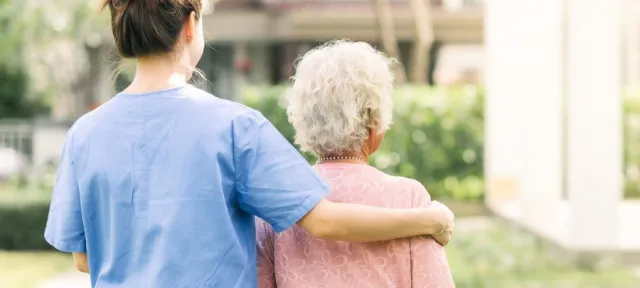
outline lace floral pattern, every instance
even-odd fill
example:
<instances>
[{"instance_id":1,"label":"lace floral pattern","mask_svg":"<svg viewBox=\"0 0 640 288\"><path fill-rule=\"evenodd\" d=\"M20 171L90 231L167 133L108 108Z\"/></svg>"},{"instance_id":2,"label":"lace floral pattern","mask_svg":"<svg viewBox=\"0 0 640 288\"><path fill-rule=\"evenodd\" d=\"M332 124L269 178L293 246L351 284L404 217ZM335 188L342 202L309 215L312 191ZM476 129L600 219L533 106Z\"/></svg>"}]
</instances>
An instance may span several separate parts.
<instances>
[{"instance_id":1,"label":"lace floral pattern","mask_svg":"<svg viewBox=\"0 0 640 288\"><path fill-rule=\"evenodd\" d=\"M308 233L298 226L276 235L269 225L259 220L257 224L258 236L258 279L260 288L383 288L387 287L440 288L455 287L448 264L444 248L430 237L417 237L381 242L361 244L336 241L327 241L311 237ZM327 198L336 202L365 204L373 206L393 208L412 208L427 204L431 200L424 187L417 181L405 178L390 176L370 166L353 164L321 164L316 166L318 173L334 188Z\"/></svg>"}]
</instances>

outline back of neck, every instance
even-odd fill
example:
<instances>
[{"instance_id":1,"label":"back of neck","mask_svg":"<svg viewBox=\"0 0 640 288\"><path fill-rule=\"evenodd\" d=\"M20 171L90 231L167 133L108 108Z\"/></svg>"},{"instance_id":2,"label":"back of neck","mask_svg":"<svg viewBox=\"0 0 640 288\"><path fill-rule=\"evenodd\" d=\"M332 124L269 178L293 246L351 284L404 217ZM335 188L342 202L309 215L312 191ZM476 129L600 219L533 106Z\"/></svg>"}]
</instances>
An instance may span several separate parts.
<instances>
[{"instance_id":1,"label":"back of neck","mask_svg":"<svg viewBox=\"0 0 640 288\"><path fill-rule=\"evenodd\" d=\"M177 63L161 58L154 58L152 59L139 59L137 62L135 75L132 83L122 92L134 94L140 94L158 91L185 86L190 78L191 72L183 68Z\"/></svg>"}]
</instances>

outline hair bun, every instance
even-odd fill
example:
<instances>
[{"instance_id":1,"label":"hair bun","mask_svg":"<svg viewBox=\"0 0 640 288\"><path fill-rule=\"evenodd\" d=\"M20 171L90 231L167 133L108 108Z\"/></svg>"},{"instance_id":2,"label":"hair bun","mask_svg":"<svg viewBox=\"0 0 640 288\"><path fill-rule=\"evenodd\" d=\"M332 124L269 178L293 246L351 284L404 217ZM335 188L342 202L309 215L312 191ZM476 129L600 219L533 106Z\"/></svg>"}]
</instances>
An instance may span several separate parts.
<instances>
[{"instance_id":1,"label":"hair bun","mask_svg":"<svg viewBox=\"0 0 640 288\"><path fill-rule=\"evenodd\" d=\"M111 13L111 23L113 35L120 54L125 58L132 58L170 53L174 50L176 43L190 13L195 12L198 17L202 9L202 0L139 0L135 1L129 0L103 0L102 10L108 6Z\"/></svg>"}]
</instances>

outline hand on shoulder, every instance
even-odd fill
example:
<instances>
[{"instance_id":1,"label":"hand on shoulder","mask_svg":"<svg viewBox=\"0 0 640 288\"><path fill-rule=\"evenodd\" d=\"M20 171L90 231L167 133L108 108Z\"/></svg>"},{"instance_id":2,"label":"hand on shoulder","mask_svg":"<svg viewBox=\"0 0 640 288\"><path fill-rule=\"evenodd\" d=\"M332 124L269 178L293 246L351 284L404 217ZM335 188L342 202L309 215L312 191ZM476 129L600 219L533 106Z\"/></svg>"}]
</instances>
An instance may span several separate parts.
<instances>
[{"instance_id":1,"label":"hand on shoulder","mask_svg":"<svg viewBox=\"0 0 640 288\"><path fill-rule=\"evenodd\" d=\"M436 241L444 246L448 244L452 237L455 224L454 223L454 214L448 207L441 203L436 201L433 201L425 207L429 216L435 218L436 222L439 226L435 229L439 232L432 233L431 235Z\"/></svg>"}]
</instances>

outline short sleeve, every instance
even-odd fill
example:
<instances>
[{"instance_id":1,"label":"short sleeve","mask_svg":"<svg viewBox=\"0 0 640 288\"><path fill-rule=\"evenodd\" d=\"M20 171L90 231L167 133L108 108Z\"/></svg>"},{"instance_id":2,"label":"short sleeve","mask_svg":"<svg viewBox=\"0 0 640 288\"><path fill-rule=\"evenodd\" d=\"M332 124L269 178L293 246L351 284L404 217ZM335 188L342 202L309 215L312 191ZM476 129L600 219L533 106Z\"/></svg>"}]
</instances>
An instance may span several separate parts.
<instances>
[{"instance_id":1,"label":"short sleeve","mask_svg":"<svg viewBox=\"0 0 640 288\"><path fill-rule=\"evenodd\" d=\"M236 172L236 189L239 206L244 210L263 219L269 223L277 233L289 228L296 223L323 199L329 189L314 170L291 144L279 133L275 127L258 112L252 111L238 116L233 122L234 138L234 160Z\"/></svg>"},{"instance_id":2,"label":"short sleeve","mask_svg":"<svg viewBox=\"0 0 640 288\"><path fill-rule=\"evenodd\" d=\"M86 243L82 219L78 184L75 176L71 152L73 143L73 137L71 131L67 137L60 159L58 170L50 207L47 223L45 230L45 238L47 242L57 249L64 252L86 252Z\"/></svg>"}]
</instances>

